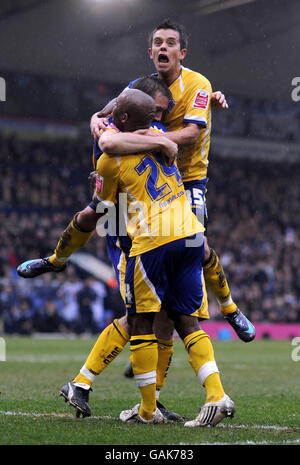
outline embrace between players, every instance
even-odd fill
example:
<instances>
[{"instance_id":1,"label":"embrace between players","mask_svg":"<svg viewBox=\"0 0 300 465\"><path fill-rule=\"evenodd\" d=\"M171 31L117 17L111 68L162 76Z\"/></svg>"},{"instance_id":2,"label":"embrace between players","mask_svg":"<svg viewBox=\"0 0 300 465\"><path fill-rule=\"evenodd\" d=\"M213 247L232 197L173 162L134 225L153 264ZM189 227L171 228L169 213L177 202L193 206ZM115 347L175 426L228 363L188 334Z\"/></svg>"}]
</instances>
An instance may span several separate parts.
<instances>
[{"instance_id":1,"label":"embrace between players","mask_svg":"<svg viewBox=\"0 0 300 465\"><path fill-rule=\"evenodd\" d=\"M225 318L244 342L249 342L255 338L255 329L233 301L225 275L216 252L208 244L205 198L211 125L211 105L228 108L222 92L213 93L209 81L203 76L182 66L182 62L187 52L187 38L183 27L166 20L150 34L149 54L158 74L135 80L115 99L91 118L91 130L95 139L93 155L95 172L95 190L92 202L75 216L62 235L52 256L26 262L18 267L18 273L24 277L34 277L49 271L63 271L71 254L86 244L93 234L106 206L112 204L119 208L119 194L126 194L129 217L127 234L107 234L107 248L116 272L121 294L126 306L126 315L110 324L100 335L86 361L75 378L60 389L61 394L76 410L77 415L90 416L89 396L94 380L123 349L128 341L130 345L132 369L142 400L132 408L121 412L120 418L123 422L162 423L169 421L184 421L180 415L169 411L158 401L173 354L173 334L176 329L189 355L189 361L206 393L206 400L195 419L184 423L186 427L213 426L226 417L233 417L235 410L234 403L224 391L210 338L200 327L200 321L209 318L205 284L211 289ZM167 222L169 227L167 234L162 234L162 228Z\"/></svg>"}]
</instances>

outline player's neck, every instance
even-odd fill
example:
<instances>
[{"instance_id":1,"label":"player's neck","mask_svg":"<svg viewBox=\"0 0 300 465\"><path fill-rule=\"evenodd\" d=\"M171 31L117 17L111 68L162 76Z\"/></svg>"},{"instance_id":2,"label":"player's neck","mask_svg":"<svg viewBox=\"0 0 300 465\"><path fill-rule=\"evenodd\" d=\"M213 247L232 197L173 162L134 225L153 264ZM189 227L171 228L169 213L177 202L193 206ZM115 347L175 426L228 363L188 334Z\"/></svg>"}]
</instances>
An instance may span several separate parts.
<instances>
[{"instance_id":1,"label":"player's neck","mask_svg":"<svg viewBox=\"0 0 300 465\"><path fill-rule=\"evenodd\" d=\"M169 86L177 79L181 72L182 66L181 68L181 64L179 64L177 68L169 71L168 71L165 73L159 72L158 74L160 78L164 80L167 85Z\"/></svg>"}]
</instances>

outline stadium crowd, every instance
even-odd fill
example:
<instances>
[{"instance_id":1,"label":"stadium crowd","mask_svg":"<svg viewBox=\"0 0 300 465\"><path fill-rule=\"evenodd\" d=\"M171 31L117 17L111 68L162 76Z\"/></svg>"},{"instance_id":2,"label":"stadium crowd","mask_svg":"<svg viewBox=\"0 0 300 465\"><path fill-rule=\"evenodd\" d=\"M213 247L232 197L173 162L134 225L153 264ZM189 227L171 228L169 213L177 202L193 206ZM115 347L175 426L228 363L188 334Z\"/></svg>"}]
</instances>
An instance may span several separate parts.
<instances>
[{"instance_id":1,"label":"stadium crowd","mask_svg":"<svg viewBox=\"0 0 300 465\"><path fill-rule=\"evenodd\" d=\"M0 202L0 298L5 332L27 334L34 332L86 332L97 333L115 317L123 314L124 308L117 288L98 281L70 264L66 271L58 274L47 274L31 280L25 280L17 276L16 268L19 263L28 259L48 256L53 250L61 233L70 221L75 212L85 207L90 198L88 175L92 168L92 145L71 141L32 141L2 136L0 140L2 196ZM299 165L237 159L223 159L211 151L210 158L207 200L209 218L208 227L209 237L221 259L235 300L246 315L254 322L300 322L300 240L299 236L300 226L299 202L300 190L297 174ZM104 239L95 234L84 250L109 263ZM210 317L217 319L221 317L214 299L210 296Z\"/></svg>"},{"instance_id":2,"label":"stadium crowd","mask_svg":"<svg viewBox=\"0 0 300 465\"><path fill-rule=\"evenodd\" d=\"M56 121L68 121L77 122L88 121L95 108L101 108L124 88L126 84L120 85L73 79L67 79L60 77L37 75L26 73L2 72L3 77L10 83L10 97L2 106L3 113L7 115L23 115L27 118L35 118ZM228 100L232 112L215 112L214 117L214 134L247 137L300 143L300 115L299 106L292 102L286 103L275 101L249 99L242 96L231 96Z\"/></svg>"}]
</instances>

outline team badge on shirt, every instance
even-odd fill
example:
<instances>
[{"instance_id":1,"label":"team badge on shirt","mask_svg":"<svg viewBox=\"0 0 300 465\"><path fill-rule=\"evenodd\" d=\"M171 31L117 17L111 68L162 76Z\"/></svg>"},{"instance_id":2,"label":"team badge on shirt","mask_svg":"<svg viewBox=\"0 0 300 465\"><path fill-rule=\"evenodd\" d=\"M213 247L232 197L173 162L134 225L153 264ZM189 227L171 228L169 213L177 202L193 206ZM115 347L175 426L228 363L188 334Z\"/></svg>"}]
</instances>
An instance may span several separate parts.
<instances>
[{"instance_id":1,"label":"team badge on shirt","mask_svg":"<svg viewBox=\"0 0 300 465\"><path fill-rule=\"evenodd\" d=\"M101 176L97 174L96 177L96 189L98 193L102 193L103 192L103 188L104 178Z\"/></svg>"},{"instance_id":2,"label":"team badge on shirt","mask_svg":"<svg viewBox=\"0 0 300 465\"><path fill-rule=\"evenodd\" d=\"M195 97L194 102L192 106L194 108L199 108L201 109L206 110L208 105L209 99L209 92L208 92L205 90L198 90Z\"/></svg>"}]
</instances>

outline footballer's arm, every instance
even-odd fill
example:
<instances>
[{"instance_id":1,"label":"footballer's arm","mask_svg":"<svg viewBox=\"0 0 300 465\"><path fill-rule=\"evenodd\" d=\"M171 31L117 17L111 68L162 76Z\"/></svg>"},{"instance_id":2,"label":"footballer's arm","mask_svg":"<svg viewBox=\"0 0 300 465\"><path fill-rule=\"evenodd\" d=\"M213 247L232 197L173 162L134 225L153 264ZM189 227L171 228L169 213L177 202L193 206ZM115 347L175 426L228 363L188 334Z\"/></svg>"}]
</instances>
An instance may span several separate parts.
<instances>
[{"instance_id":1,"label":"footballer's arm","mask_svg":"<svg viewBox=\"0 0 300 465\"><path fill-rule=\"evenodd\" d=\"M101 110L98 112L94 114L96 114L98 118L106 117L110 115L113 111L116 105L117 98L114 98Z\"/></svg>"},{"instance_id":2,"label":"footballer's arm","mask_svg":"<svg viewBox=\"0 0 300 465\"><path fill-rule=\"evenodd\" d=\"M101 131L101 130L105 130L105 129L108 124L108 120L107 118L112 114L117 102L117 97L108 102L108 103L104 108L99 111L98 111L92 115L90 122L90 127L91 133L95 140L96 140L100 137ZM126 92L127 88L125 88L121 93L120 95L124 92Z\"/></svg>"},{"instance_id":3,"label":"footballer's arm","mask_svg":"<svg viewBox=\"0 0 300 465\"><path fill-rule=\"evenodd\" d=\"M105 130L107 125L108 125L108 121L107 117L111 115L116 104L116 98L114 98L101 110L93 114L90 121L90 127L91 133L94 139L96 140L100 137L102 129L103 130Z\"/></svg>"},{"instance_id":4,"label":"footballer's arm","mask_svg":"<svg viewBox=\"0 0 300 465\"><path fill-rule=\"evenodd\" d=\"M117 133L113 133L110 131L104 131L101 136L98 142L100 149L104 152L111 155L117 154L130 154L140 152L144 152L155 151L160 152L168 158L170 164L173 163L176 158L178 151L177 144L163 135L147 135L127 132Z\"/></svg>"},{"instance_id":5,"label":"footballer's arm","mask_svg":"<svg viewBox=\"0 0 300 465\"><path fill-rule=\"evenodd\" d=\"M199 125L194 123L188 123L184 128L177 130L164 133L164 137L165 137L174 142L180 147L182 146L191 145L196 143L204 126Z\"/></svg>"},{"instance_id":6,"label":"footballer's arm","mask_svg":"<svg viewBox=\"0 0 300 465\"><path fill-rule=\"evenodd\" d=\"M116 102L116 98L110 101L103 109L93 114L90 121L90 127L91 133L96 141L99 137L102 129L104 130L108 123L107 118L112 112L115 106ZM228 104L225 95L221 91L217 91L212 93L211 98L211 103L214 108L228 109ZM187 142L183 144L184 146L190 142ZM189 143L194 143L193 141ZM176 140L172 139L173 140L176 142Z\"/></svg>"}]
</instances>

